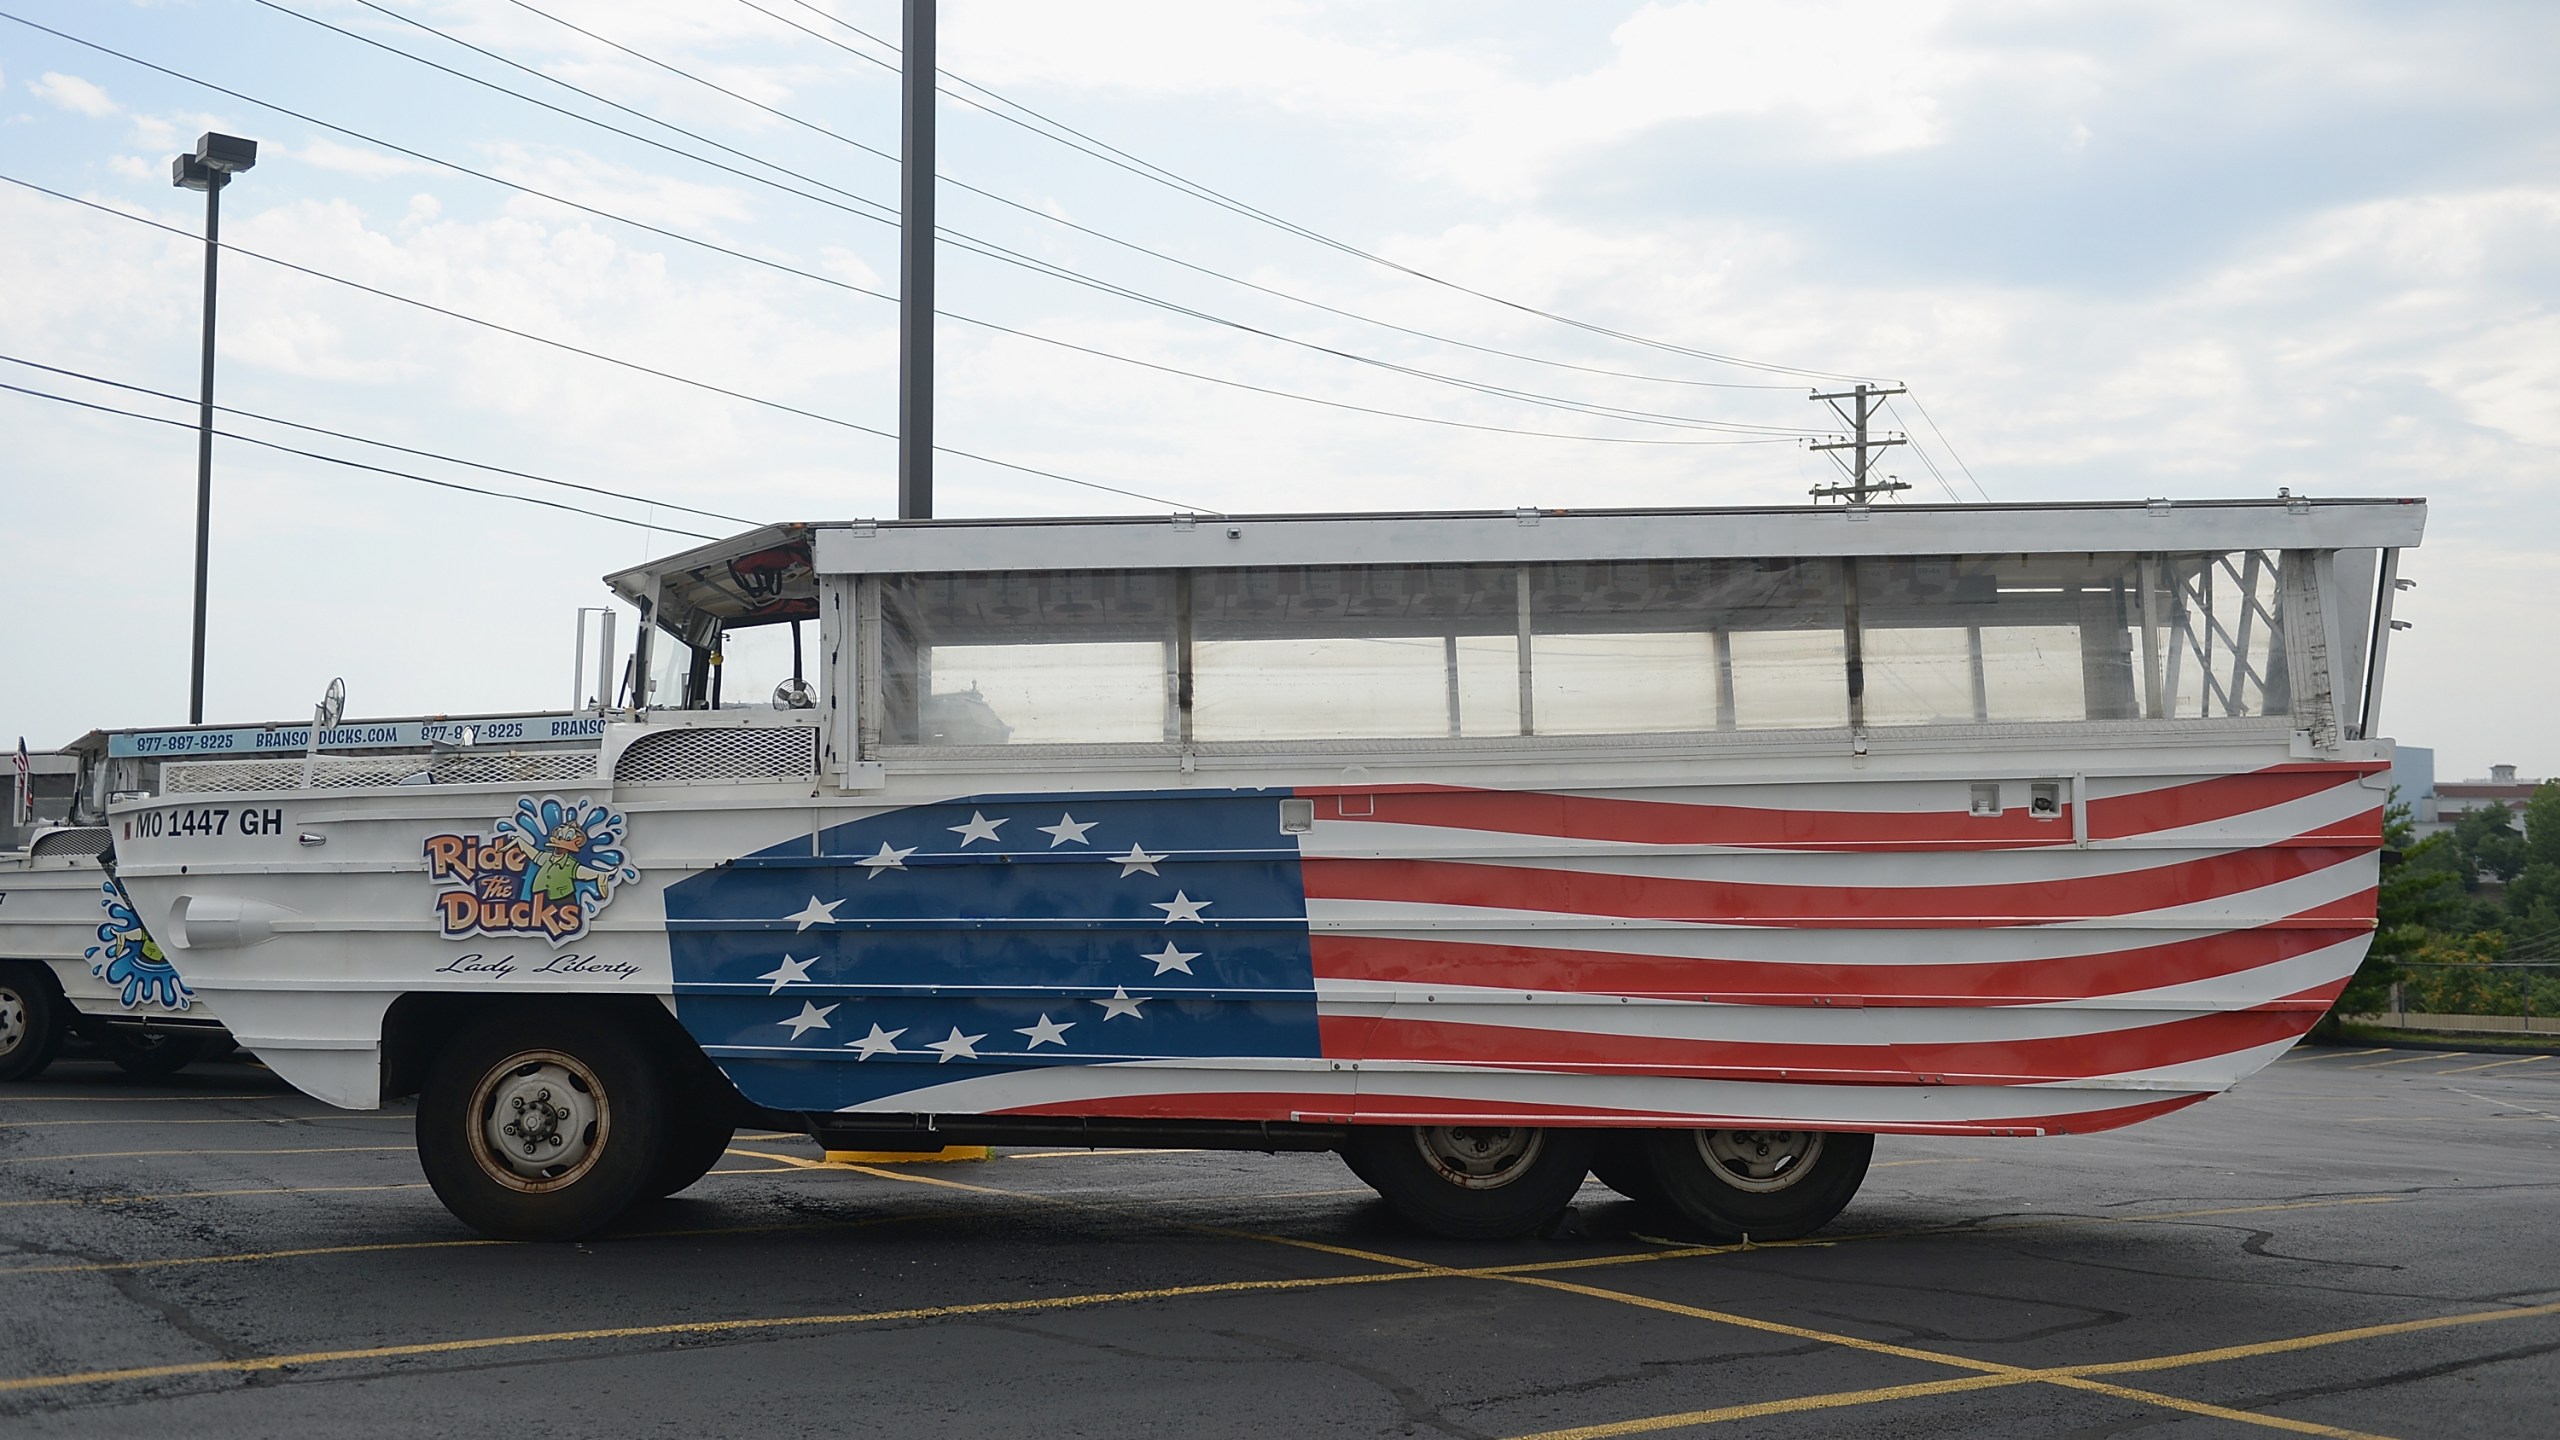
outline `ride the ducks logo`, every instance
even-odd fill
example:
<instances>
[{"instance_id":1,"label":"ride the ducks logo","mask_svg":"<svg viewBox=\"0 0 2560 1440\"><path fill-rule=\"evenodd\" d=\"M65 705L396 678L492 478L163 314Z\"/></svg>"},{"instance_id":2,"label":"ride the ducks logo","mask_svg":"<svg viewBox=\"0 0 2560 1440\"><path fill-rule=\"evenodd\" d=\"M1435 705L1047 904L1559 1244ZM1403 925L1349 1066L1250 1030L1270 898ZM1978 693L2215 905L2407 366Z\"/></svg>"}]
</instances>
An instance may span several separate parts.
<instances>
[{"instance_id":1,"label":"ride the ducks logo","mask_svg":"<svg viewBox=\"0 0 2560 1440\"><path fill-rule=\"evenodd\" d=\"M490 835L443 834L426 837L422 847L431 880L445 887L435 898L440 933L453 940L486 935L539 935L556 948L580 937L622 886L638 881L639 871L626 857L627 816L584 797L570 799L521 797L515 814L499 821Z\"/></svg>"}]
</instances>

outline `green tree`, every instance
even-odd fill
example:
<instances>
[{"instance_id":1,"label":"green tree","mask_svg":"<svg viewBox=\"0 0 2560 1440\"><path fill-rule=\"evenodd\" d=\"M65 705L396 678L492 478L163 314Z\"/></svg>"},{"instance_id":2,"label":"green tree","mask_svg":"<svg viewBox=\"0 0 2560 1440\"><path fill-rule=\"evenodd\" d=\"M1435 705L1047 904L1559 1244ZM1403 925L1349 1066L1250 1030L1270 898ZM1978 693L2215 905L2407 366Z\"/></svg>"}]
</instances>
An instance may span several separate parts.
<instances>
[{"instance_id":1,"label":"green tree","mask_svg":"<svg viewBox=\"0 0 2560 1440\"><path fill-rule=\"evenodd\" d=\"M2438 928L2452 923L2464 910L2463 869L2452 834L2443 832L2412 844L2411 807L2396 800L2396 791L2386 811L2375 939L2362 963L2318 1027L2322 1035L2335 1036L2341 1015L2371 1014L2384 1008L2391 985L2403 977L2403 963L2440 939Z\"/></svg>"},{"instance_id":2,"label":"green tree","mask_svg":"<svg viewBox=\"0 0 2560 1440\"><path fill-rule=\"evenodd\" d=\"M2560 779L2549 779L2542 782L2525 804L2523 812L2525 854L2527 863L2560 866Z\"/></svg>"},{"instance_id":3,"label":"green tree","mask_svg":"<svg viewBox=\"0 0 2560 1440\"><path fill-rule=\"evenodd\" d=\"M2483 877L2507 880L2521 870L2526 862L2526 840L2513 826L2514 813L2502 802L2460 814L2452 831L2454 845L2468 863L2466 885L2474 888Z\"/></svg>"}]
</instances>

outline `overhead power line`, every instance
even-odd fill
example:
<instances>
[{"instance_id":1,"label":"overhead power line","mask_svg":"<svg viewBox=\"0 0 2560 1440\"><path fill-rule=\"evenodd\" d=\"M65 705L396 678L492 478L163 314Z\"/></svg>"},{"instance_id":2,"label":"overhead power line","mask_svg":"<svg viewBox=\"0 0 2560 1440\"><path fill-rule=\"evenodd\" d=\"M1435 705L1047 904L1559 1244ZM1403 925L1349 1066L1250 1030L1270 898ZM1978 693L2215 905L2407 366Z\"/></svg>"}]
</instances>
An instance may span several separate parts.
<instances>
[{"instance_id":1,"label":"overhead power line","mask_svg":"<svg viewBox=\"0 0 2560 1440\"><path fill-rule=\"evenodd\" d=\"M686 513L750 528L765 522L645 495L557 479L530 472L468 460L448 454L290 420L232 406L215 405L218 412L292 429L575 491ZM27 368L186 405L199 405L199 400L85 372L42 363L12 355L0 354L0 361Z\"/></svg>"},{"instance_id":2,"label":"overhead power line","mask_svg":"<svg viewBox=\"0 0 2560 1440\"><path fill-rule=\"evenodd\" d=\"M894 441L891 431L679 374L562 341L225 242L222 251L261 261L287 270L610 365L781 412ZM1213 509L948 446L935 446L939 452L1017 472L1199 513L1218 514ZM1 173L0 181L196 242L199 237L183 229Z\"/></svg>"},{"instance_id":3,"label":"overhead power line","mask_svg":"<svg viewBox=\"0 0 2560 1440\"><path fill-rule=\"evenodd\" d=\"M628 526L707 540L721 537L625 517L566 503L443 480L317 452L216 428L212 433L231 440L339 466L415 482L424 485L559 510ZM158 416L0 381L0 389L81 408L193 431L200 429L197 421Z\"/></svg>"},{"instance_id":4,"label":"overhead power line","mask_svg":"<svg viewBox=\"0 0 2560 1440\"><path fill-rule=\"evenodd\" d=\"M438 167L661 237L829 287L895 304L897 298L884 292L571 199L299 111L0 10L0 17L126 62ZM1290 400L1410 422L1518 436L1602 444L1676 446L1743 443L1569 434L1420 415L1257 385L1147 361L946 310L935 311L941 317L1098 358ZM1808 432L1795 428L1650 416L1532 395L1363 357L1211 316L1068 272L1026 256L1013 256L1035 268L1218 323L1384 369L1447 381L1483 393L1637 423L1666 423L1678 427L1794 437Z\"/></svg>"},{"instance_id":5,"label":"overhead power line","mask_svg":"<svg viewBox=\"0 0 2560 1440\"><path fill-rule=\"evenodd\" d=\"M1919 445L1914 438L1909 447L1912 454L1918 458L1953 503L1963 503L1962 496L1924 446ZM1885 404L1886 413L1894 419L1896 426L1909 436L1908 424L1902 421L1898 410L1890 399Z\"/></svg>"},{"instance_id":6,"label":"overhead power line","mask_svg":"<svg viewBox=\"0 0 2560 1440\"><path fill-rule=\"evenodd\" d=\"M1916 394L1908 396L1916 410L1962 472L1977 494L1987 503L1991 498L1932 417Z\"/></svg>"},{"instance_id":7,"label":"overhead power line","mask_svg":"<svg viewBox=\"0 0 2560 1440\"><path fill-rule=\"evenodd\" d=\"M1375 265L1519 312L1615 340L1696 359L1770 373L1840 381L1872 380L1876 377L1763 362L1658 340L1518 301L1388 258L1259 208L1154 164L950 71L938 68L937 73L977 94L943 91L991 116L1149 180L1258 222ZM893 71L898 67L813 29L751 0L738 0L739 4L866 61ZM789 2L896 55L897 46L805 0Z\"/></svg>"},{"instance_id":8,"label":"overhead power line","mask_svg":"<svg viewBox=\"0 0 2560 1440\"><path fill-rule=\"evenodd\" d=\"M645 114L570 82L551 76L423 22L365 0L357 1L373 10L589 100L639 118L703 145L710 146L852 202L843 204L577 112L304 13L273 0L255 0L260 5L395 56L622 137L710 167L727 174L885 226L898 225L896 209L784 165L722 143L693 130ZM1046 276L1207 323L1355 363L1455 387L1489 397L1633 423L1749 434L1793 435L1806 433L1798 427L1716 420L1620 407L1537 393L1446 374L1341 349L1252 325L1109 281L946 227L937 226L937 232L961 249ZM1149 361L946 310L936 311L944 318L1101 358L1271 396L1424 423L1492 429L1507 433L1610 443L1614 437L1567 435L1477 424L1343 402L1269 386L1257 385ZM516 0L520 7L615 49L779 116L779 111L659 61ZM884 293L792 267L782 267L802 276L841 286L870 297L895 301ZM822 133L878 156L886 153L818 126ZM612 219L627 218L589 207L580 207ZM1031 214L1045 214L1026 206L1016 206ZM465 169L463 173L486 179L482 173ZM1635 443L1619 437L1615 443ZM725 253L738 253L715 245Z\"/></svg>"},{"instance_id":9,"label":"overhead power line","mask_svg":"<svg viewBox=\"0 0 2560 1440\"><path fill-rule=\"evenodd\" d=\"M1789 390L1800 388L1790 383L1710 381L1625 371L1490 346L1406 325L1290 292L1185 259L939 172L937 180L1033 218L1220 281L1320 311L1425 340L1511 360L1613 378L1706 389ZM893 164L902 163L900 156L778 107L606 36L522 0L508 0L521 9L629 57L783 121ZM616 102L370 0L356 0L361 5L509 67L709 144L719 143ZM811 183L822 183L758 157L746 157ZM959 239L977 239L939 225L936 233Z\"/></svg>"}]
</instances>

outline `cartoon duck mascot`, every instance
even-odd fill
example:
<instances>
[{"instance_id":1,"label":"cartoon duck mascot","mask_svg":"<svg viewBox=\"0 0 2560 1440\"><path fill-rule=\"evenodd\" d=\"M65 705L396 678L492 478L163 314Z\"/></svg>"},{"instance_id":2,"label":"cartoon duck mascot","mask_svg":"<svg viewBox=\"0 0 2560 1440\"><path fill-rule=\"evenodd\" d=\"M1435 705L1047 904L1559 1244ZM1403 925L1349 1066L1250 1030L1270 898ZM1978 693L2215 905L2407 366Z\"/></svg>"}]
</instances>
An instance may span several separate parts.
<instances>
[{"instance_id":1,"label":"cartoon duck mascot","mask_svg":"<svg viewBox=\"0 0 2560 1440\"><path fill-rule=\"evenodd\" d=\"M556 904L567 905L575 899L579 882L603 879L612 872L582 865L579 860L589 841L586 829L573 821L565 821L551 828L539 850L520 834L510 834L510 838L526 854L529 861L519 898L530 899L539 894Z\"/></svg>"}]
</instances>

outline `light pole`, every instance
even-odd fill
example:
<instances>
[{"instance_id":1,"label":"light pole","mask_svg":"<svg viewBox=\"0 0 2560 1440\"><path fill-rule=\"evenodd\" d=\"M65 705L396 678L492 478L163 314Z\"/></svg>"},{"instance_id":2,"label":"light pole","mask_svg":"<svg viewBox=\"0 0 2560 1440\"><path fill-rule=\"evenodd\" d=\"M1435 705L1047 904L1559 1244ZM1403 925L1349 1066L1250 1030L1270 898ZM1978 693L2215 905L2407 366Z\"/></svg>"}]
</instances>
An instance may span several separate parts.
<instances>
[{"instance_id":1,"label":"light pole","mask_svg":"<svg viewBox=\"0 0 2560 1440\"><path fill-rule=\"evenodd\" d=\"M203 718L213 423L217 265L219 249L219 196L232 174L252 168L256 161L256 141L207 131L194 150L172 160L173 185L205 193L206 209L199 452L194 584L193 641L190 689L189 724L202 724Z\"/></svg>"}]
</instances>

